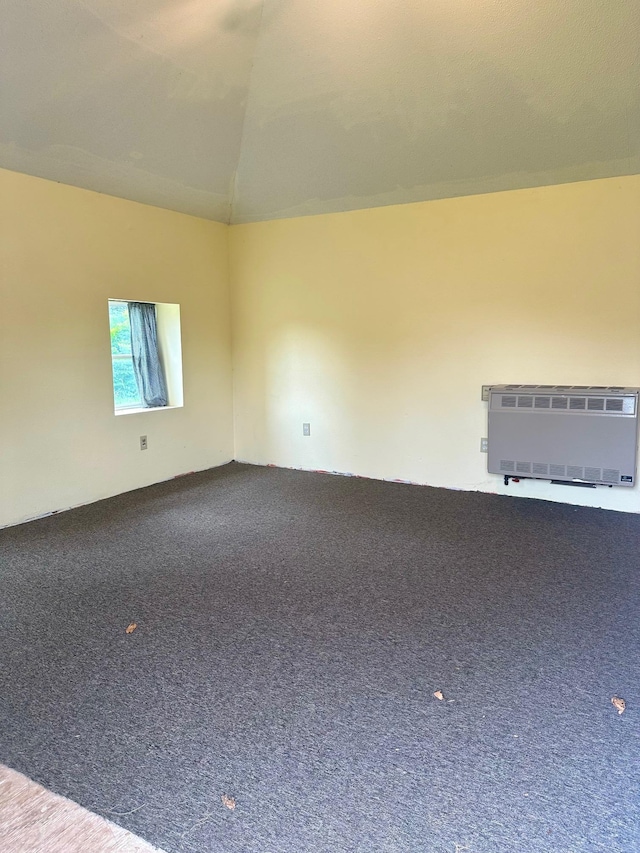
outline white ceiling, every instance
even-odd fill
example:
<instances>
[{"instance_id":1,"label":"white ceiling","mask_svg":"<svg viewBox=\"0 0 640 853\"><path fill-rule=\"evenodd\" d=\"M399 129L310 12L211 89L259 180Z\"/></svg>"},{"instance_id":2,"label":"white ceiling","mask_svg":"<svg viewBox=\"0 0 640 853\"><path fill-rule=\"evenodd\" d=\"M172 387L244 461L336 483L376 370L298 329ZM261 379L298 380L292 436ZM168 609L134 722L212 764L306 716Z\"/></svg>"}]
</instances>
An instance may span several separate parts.
<instances>
[{"instance_id":1,"label":"white ceiling","mask_svg":"<svg viewBox=\"0 0 640 853\"><path fill-rule=\"evenodd\" d=\"M342 210L640 172L640 1L632 0L264 0L3 0L0 16L0 166L216 220L238 222Z\"/></svg>"}]
</instances>

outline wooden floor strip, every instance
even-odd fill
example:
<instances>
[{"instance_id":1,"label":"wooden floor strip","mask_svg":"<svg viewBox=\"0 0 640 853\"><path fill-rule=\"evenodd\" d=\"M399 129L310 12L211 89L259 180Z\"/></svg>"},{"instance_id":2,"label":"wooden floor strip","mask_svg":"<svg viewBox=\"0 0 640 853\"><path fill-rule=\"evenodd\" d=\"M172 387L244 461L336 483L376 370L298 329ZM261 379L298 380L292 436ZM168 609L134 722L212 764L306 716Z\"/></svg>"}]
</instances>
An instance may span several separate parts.
<instances>
[{"instance_id":1,"label":"wooden floor strip","mask_svg":"<svg viewBox=\"0 0 640 853\"><path fill-rule=\"evenodd\" d=\"M69 800L55 794L8 767L0 765L0 849L5 853L163 853L141 839L101 817L90 812Z\"/></svg>"}]
</instances>

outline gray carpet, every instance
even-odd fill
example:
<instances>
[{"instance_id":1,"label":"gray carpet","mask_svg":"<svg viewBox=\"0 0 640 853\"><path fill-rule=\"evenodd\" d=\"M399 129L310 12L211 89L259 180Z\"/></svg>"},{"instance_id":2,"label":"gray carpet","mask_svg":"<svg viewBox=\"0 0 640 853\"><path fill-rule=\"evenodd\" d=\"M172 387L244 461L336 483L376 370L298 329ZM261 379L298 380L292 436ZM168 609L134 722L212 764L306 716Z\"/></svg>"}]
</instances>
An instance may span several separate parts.
<instances>
[{"instance_id":1,"label":"gray carpet","mask_svg":"<svg viewBox=\"0 0 640 853\"><path fill-rule=\"evenodd\" d=\"M640 517L539 502L233 464L0 532L2 598L0 605L0 761L167 850L230 853L453 852L484 853L614 853L640 850ZM624 715L618 715L610 700L616 693L628 702ZM235 797L236 809L224 807L221 796Z\"/></svg>"}]
</instances>

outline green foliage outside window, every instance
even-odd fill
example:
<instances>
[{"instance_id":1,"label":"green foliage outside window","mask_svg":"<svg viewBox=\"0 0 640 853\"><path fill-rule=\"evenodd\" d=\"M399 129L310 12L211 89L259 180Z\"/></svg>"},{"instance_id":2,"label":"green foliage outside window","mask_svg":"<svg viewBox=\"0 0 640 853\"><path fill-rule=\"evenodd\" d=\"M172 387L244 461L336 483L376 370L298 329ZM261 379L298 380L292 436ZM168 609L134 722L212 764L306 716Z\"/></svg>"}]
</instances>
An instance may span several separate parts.
<instances>
[{"instance_id":1,"label":"green foliage outside window","mask_svg":"<svg viewBox=\"0 0 640 853\"><path fill-rule=\"evenodd\" d=\"M109 310L115 408L142 407L142 402L136 382L131 354L131 336L127 303L109 300Z\"/></svg>"}]
</instances>

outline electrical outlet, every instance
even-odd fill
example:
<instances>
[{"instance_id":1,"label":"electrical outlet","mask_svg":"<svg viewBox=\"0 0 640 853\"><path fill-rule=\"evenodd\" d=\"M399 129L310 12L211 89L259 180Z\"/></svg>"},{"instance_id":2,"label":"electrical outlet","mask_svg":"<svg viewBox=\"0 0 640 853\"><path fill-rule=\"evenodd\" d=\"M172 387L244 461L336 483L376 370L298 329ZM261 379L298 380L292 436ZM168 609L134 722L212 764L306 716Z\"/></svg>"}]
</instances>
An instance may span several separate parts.
<instances>
[{"instance_id":1,"label":"electrical outlet","mask_svg":"<svg viewBox=\"0 0 640 853\"><path fill-rule=\"evenodd\" d=\"M490 391L492 386L488 385L482 385L481 400L488 403L489 399Z\"/></svg>"},{"instance_id":2,"label":"electrical outlet","mask_svg":"<svg viewBox=\"0 0 640 853\"><path fill-rule=\"evenodd\" d=\"M310 423L303 423L303 436L310 436Z\"/></svg>"},{"instance_id":3,"label":"electrical outlet","mask_svg":"<svg viewBox=\"0 0 640 853\"><path fill-rule=\"evenodd\" d=\"M488 453L488 438L481 438L480 445L480 452L484 453Z\"/></svg>"},{"instance_id":4,"label":"electrical outlet","mask_svg":"<svg viewBox=\"0 0 640 853\"><path fill-rule=\"evenodd\" d=\"M148 447L147 437L145 434L144 436L140 436L140 449L145 451Z\"/></svg>"}]
</instances>

